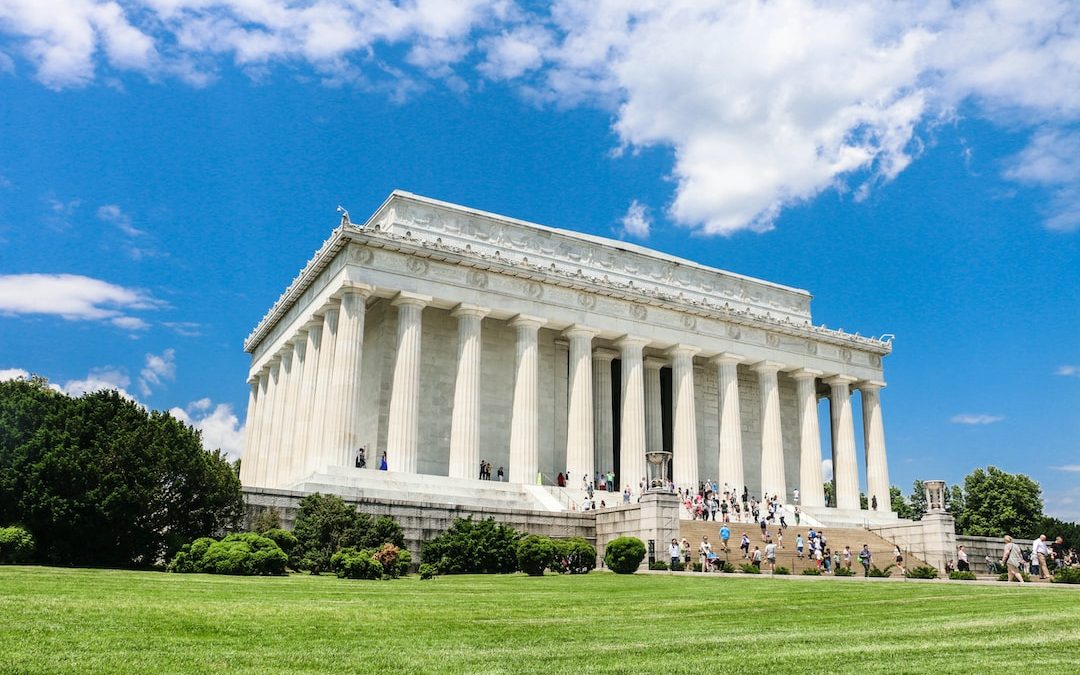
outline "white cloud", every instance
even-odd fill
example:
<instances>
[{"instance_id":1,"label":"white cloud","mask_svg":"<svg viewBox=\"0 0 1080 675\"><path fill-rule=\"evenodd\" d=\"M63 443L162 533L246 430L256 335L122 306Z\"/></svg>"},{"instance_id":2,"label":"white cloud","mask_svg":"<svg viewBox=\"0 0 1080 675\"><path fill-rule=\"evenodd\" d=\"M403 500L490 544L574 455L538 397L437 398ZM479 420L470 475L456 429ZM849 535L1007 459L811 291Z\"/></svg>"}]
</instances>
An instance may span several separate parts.
<instances>
[{"instance_id":1,"label":"white cloud","mask_svg":"<svg viewBox=\"0 0 1080 675\"><path fill-rule=\"evenodd\" d=\"M827 482L833 480L833 464L831 459L826 459L822 461L822 476L824 481Z\"/></svg>"},{"instance_id":2,"label":"white cloud","mask_svg":"<svg viewBox=\"0 0 1080 675\"><path fill-rule=\"evenodd\" d=\"M1068 465L1058 466L1054 466L1050 468L1060 471L1075 473L1080 473L1080 464L1069 464ZM1 375L0 379L2 379Z\"/></svg>"},{"instance_id":3,"label":"white cloud","mask_svg":"<svg viewBox=\"0 0 1080 675\"><path fill-rule=\"evenodd\" d=\"M100 206L97 210L97 216L99 219L114 225L122 232L131 237L141 237L147 233L133 226L130 216L123 211L118 205L112 204Z\"/></svg>"},{"instance_id":4,"label":"white cloud","mask_svg":"<svg viewBox=\"0 0 1080 675\"><path fill-rule=\"evenodd\" d=\"M1056 375L1063 376L1080 377L1080 366L1070 365L1061 365L1055 372Z\"/></svg>"},{"instance_id":5,"label":"white cloud","mask_svg":"<svg viewBox=\"0 0 1080 675\"><path fill-rule=\"evenodd\" d=\"M194 427L202 432L203 447L210 450L220 449L231 459L236 459L242 454L244 439L244 429L229 404L215 404L208 398L203 398L188 405L187 409L173 408L169 412L179 420Z\"/></svg>"},{"instance_id":6,"label":"white cloud","mask_svg":"<svg viewBox=\"0 0 1080 675\"><path fill-rule=\"evenodd\" d=\"M17 274L13 275L0 275L0 315L32 315L37 314L58 316L67 320L106 320L125 330L145 329L146 325L142 320L126 315L124 311L154 309L162 305L144 291L119 286L100 280L80 275L60 274Z\"/></svg>"},{"instance_id":7,"label":"white cloud","mask_svg":"<svg viewBox=\"0 0 1080 675\"><path fill-rule=\"evenodd\" d=\"M176 375L175 350L171 348L165 350L159 355L148 353L145 357L145 366L141 369L138 383L140 391L143 396L149 396L155 388L161 385L166 381L173 381Z\"/></svg>"},{"instance_id":8,"label":"white cloud","mask_svg":"<svg viewBox=\"0 0 1080 675\"><path fill-rule=\"evenodd\" d=\"M635 199L630 205L626 213L621 220L621 227L618 233L622 236L627 236L639 239L648 239L652 222L652 218L646 206Z\"/></svg>"},{"instance_id":9,"label":"white cloud","mask_svg":"<svg viewBox=\"0 0 1080 675\"><path fill-rule=\"evenodd\" d=\"M20 368L11 368L7 369L0 369L0 382L18 379L27 379L31 376L29 372Z\"/></svg>"},{"instance_id":10,"label":"white cloud","mask_svg":"<svg viewBox=\"0 0 1080 675\"><path fill-rule=\"evenodd\" d=\"M71 396L79 396L89 393L105 390L116 390L123 397L138 403L137 399L126 390L131 381L129 377L122 370L111 367L93 368L83 380L70 380L61 385L53 385L54 388Z\"/></svg>"},{"instance_id":11,"label":"white cloud","mask_svg":"<svg viewBox=\"0 0 1080 675\"><path fill-rule=\"evenodd\" d=\"M957 414L950 418L950 422L955 424L972 425L986 425L996 423L1005 419L1004 416L985 414Z\"/></svg>"},{"instance_id":12,"label":"white cloud","mask_svg":"<svg viewBox=\"0 0 1080 675\"><path fill-rule=\"evenodd\" d=\"M1004 173L1006 177L1021 183L1047 188L1051 196L1044 210L1046 218L1045 225L1048 229L1065 232L1080 230L1080 132L1069 133L1054 129L1045 129L1037 132L1027 147L1012 159L1010 168Z\"/></svg>"}]
</instances>

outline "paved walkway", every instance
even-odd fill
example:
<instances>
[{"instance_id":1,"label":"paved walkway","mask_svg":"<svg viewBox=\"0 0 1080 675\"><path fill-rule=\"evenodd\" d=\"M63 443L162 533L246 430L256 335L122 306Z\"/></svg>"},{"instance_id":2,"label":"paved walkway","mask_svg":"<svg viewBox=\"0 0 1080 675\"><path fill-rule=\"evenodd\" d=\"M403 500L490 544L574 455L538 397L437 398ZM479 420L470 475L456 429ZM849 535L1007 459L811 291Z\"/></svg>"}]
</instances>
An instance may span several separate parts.
<instances>
[{"instance_id":1,"label":"paved walkway","mask_svg":"<svg viewBox=\"0 0 1080 675\"><path fill-rule=\"evenodd\" d=\"M932 579L910 579L901 576L891 577L865 577L860 574L850 577L840 577L833 575L775 575L765 570L760 575L742 573L696 572L676 572L661 570L638 570L638 574L689 576L700 577L759 579L778 579L794 581L821 582L829 581L874 583L878 582L889 583L908 583L970 585L994 586L998 587L1047 588L1080 591L1080 584L1053 583L1048 580L1033 580L1029 583L1019 584L1012 582L1008 583L997 581L996 577L984 576L973 581L951 580L946 578Z\"/></svg>"}]
</instances>

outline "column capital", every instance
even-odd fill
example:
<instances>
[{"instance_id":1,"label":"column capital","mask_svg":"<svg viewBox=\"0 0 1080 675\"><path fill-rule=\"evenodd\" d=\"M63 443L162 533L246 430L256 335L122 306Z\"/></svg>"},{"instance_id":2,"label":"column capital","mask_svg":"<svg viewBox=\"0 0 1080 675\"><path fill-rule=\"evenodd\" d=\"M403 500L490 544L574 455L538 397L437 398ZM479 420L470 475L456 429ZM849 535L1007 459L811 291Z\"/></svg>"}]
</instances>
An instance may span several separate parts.
<instances>
[{"instance_id":1,"label":"column capital","mask_svg":"<svg viewBox=\"0 0 1080 675\"><path fill-rule=\"evenodd\" d=\"M469 316L476 317L483 319L492 311L488 308L477 305L465 303L459 303L450 313L451 317L457 318L463 316Z\"/></svg>"},{"instance_id":2,"label":"column capital","mask_svg":"<svg viewBox=\"0 0 1080 675\"><path fill-rule=\"evenodd\" d=\"M700 348L685 344L677 344L667 349L666 353L672 357L685 356L692 358L700 352Z\"/></svg>"},{"instance_id":3,"label":"column capital","mask_svg":"<svg viewBox=\"0 0 1080 675\"><path fill-rule=\"evenodd\" d=\"M857 378L847 375L837 374L824 379L825 383L833 387L849 386L857 381Z\"/></svg>"},{"instance_id":4,"label":"column capital","mask_svg":"<svg viewBox=\"0 0 1080 675\"><path fill-rule=\"evenodd\" d=\"M593 338L599 334L599 330L595 329L579 324L573 324L565 329L562 333L563 336L569 339L580 337Z\"/></svg>"},{"instance_id":5,"label":"column capital","mask_svg":"<svg viewBox=\"0 0 1080 675\"><path fill-rule=\"evenodd\" d=\"M261 371L250 376L247 380L247 383L253 387L257 387L259 386Z\"/></svg>"},{"instance_id":6,"label":"column capital","mask_svg":"<svg viewBox=\"0 0 1080 675\"><path fill-rule=\"evenodd\" d=\"M390 303L394 306L400 306L404 305L411 306L416 306L423 308L430 304L433 299L433 297L404 291L399 291Z\"/></svg>"},{"instance_id":7,"label":"column capital","mask_svg":"<svg viewBox=\"0 0 1080 675\"><path fill-rule=\"evenodd\" d=\"M751 367L751 370L760 374L765 373L769 373L774 374L785 368L785 364L778 362L765 360L754 363Z\"/></svg>"},{"instance_id":8,"label":"column capital","mask_svg":"<svg viewBox=\"0 0 1080 675\"><path fill-rule=\"evenodd\" d=\"M646 356L643 361L645 367L648 371L654 369L658 370L668 365L669 361L668 359L655 356Z\"/></svg>"},{"instance_id":9,"label":"column capital","mask_svg":"<svg viewBox=\"0 0 1080 675\"><path fill-rule=\"evenodd\" d=\"M710 358L709 361L715 365L736 365L744 362L748 359L740 355L729 352L723 352Z\"/></svg>"},{"instance_id":10,"label":"column capital","mask_svg":"<svg viewBox=\"0 0 1080 675\"><path fill-rule=\"evenodd\" d=\"M525 327L534 329L538 329L546 324L547 320L541 317L524 314L518 314L511 319L507 324L511 327Z\"/></svg>"},{"instance_id":11,"label":"column capital","mask_svg":"<svg viewBox=\"0 0 1080 675\"><path fill-rule=\"evenodd\" d=\"M794 380L812 380L822 376L824 373L818 370L806 368L799 368L788 373Z\"/></svg>"},{"instance_id":12,"label":"column capital","mask_svg":"<svg viewBox=\"0 0 1080 675\"><path fill-rule=\"evenodd\" d=\"M620 354L616 351L604 348L594 349L592 356L593 360L601 361L609 363L615 359Z\"/></svg>"},{"instance_id":13,"label":"column capital","mask_svg":"<svg viewBox=\"0 0 1080 675\"><path fill-rule=\"evenodd\" d=\"M621 348L643 348L651 342L646 338L640 337L627 334L617 339L614 344Z\"/></svg>"},{"instance_id":14,"label":"column capital","mask_svg":"<svg viewBox=\"0 0 1080 675\"><path fill-rule=\"evenodd\" d=\"M860 380L856 385L857 388L863 391L877 391L887 386L884 381L876 380Z\"/></svg>"},{"instance_id":15,"label":"column capital","mask_svg":"<svg viewBox=\"0 0 1080 675\"><path fill-rule=\"evenodd\" d=\"M371 285L351 280L345 280L337 291L336 290L332 297L341 298L348 294L357 294L366 299L375 291L375 287Z\"/></svg>"}]
</instances>

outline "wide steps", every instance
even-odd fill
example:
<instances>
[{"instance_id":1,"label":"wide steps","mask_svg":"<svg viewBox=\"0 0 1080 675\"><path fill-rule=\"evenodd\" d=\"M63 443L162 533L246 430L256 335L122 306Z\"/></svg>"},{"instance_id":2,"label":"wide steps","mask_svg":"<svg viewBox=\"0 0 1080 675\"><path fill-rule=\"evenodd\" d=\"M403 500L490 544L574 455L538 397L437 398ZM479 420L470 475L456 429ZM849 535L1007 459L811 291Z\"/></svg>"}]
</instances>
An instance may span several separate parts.
<instances>
[{"instance_id":1,"label":"wide steps","mask_svg":"<svg viewBox=\"0 0 1080 675\"><path fill-rule=\"evenodd\" d=\"M698 547L706 534L719 558L737 566L747 561L743 559L739 546L742 533L746 532L750 538L750 552L756 546L760 548L764 557L765 544L758 524L729 524L731 534L726 555L720 543L719 530L723 523L718 521L684 520L680 522L680 538L686 538L690 544L693 562L700 562ZM868 545L872 555L872 565L883 569L894 562L893 543L876 534L860 528L836 528L813 528L817 531L824 531L827 540L826 547L842 555L845 546L849 546L852 552L852 569L859 575L863 575L863 569L857 557L864 543ZM777 565L788 568L794 574L801 574L803 570L817 566L815 561L809 557L809 526L788 526L784 531L783 548L777 548ZM906 550L904 556L904 566L909 569L926 563ZM802 534L805 546L803 559L799 559L796 554L795 543L797 534ZM770 524L769 529L775 540L778 527ZM894 569L891 574L899 576L899 571ZM666 558L666 542L662 550Z\"/></svg>"}]
</instances>

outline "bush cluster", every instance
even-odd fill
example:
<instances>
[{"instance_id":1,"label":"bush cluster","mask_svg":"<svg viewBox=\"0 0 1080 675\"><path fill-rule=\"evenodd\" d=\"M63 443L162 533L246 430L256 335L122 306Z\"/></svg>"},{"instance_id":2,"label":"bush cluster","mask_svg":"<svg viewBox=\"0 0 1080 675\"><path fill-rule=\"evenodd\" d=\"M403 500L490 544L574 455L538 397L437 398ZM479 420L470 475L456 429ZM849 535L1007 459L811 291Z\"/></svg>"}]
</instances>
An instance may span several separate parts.
<instances>
[{"instance_id":1,"label":"bush cluster","mask_svg":"<svg viewBox=\"0 0 1080 675\"><path fill-rule=\"evenodd\" d=\"M554 565L550 568L558 573L585 574L595 568L597 554L596 549L583 538L579 537L574 537L566 539L552 539L555 549L555 556Z\"/></svg>"},{"instance_id":2,"label":"bush cluster","mask_svg":"<svg viewBox=\"0 0 1080 675\"><path fill-rule=\"evenodd\" d=\"M867 576L874 578L881 578L890 577L892 570L896 565L891 564L882 569L872 565Z\"/></svg>"},{"instance_id":3,"label":"bush cluster","mask_svg":"<svg viewBox=\"0 0 1080 675\"><path fill-rule=\"evenodd\" d=\"M834 571L834 576L847 577L851 577L855 575L855 573L852 569L842 566L838 566Z\"/></svg>"},{"instance_id":4,"label":"bush cluster","mask_svg":"<svg viewBox=\"0 0 1080 675\"><path fill-rule=\"evenodd\" d=\"M288 557L273 540L254 533L229 534L220 541L210 537L199 538L190 544L184 545L169 564L168 571L184 573L199 572L215 574L246 575L284 575Z\"/></svg>"},{"instance_id":5,"label":"bush cluster","mask_svg":"<svg viewBox=\"0 0 1080 675\"><path fill-rule=\"evenodd\" d=\"M685 571L685 563L677 561L670 565L670 571Z\"/></svg>"},{"instance_id":6,"label":"bush cluster","mask_svg":"<svg viewBox=\"0 0 1080 675\"><path fill-rule=\"evenodd\" d=\"M782 566L778 566L773 569L773 575L791 575L791 570L786 567Z\"/></svg>"},{"instance_id":7,"label":"bush cluster","mask_svg":"<svg viewBox=\"0 0 1080 675\"><path fill-rule=\"evenodd\" d=\"M426 580L434 578L437 573L435 566L427 563L422 563L419 567L419 576L421 580Z\"/></svg>"},{"instance_id":8,"label":"bush cluster","mask_svg":"<svg viewBox=\"0 0 1080 675\"><path fill-rule=\"evenodd\" d=\"M538 535L527 535L517 542L516 555L519 569L531 576L542 576L545 570L554 564L555 556L555 547L550 538Z\"/></svg>"},{"instance_id":9,"label":"bush cluster","mask_svg":"<svg viewBox=\"0 0 1080 675\"><path fill-rule=\"evenodd\" d=\"M949 577L950 580L976 580L976 576L973 572L967 571L953 570L955 571L950 572Z\"/></svg>"},{"instance_id":10,"label":"bush cluster","mask_svg":"<svg viewBox=\"0 0 1080 675\"><path fill-rule=\"evenodd\" d=\"M355 547L347 547L339 550L331 557L330 568L339 578L362 579L372 579L395 578L408 574L411 563L411 555L407 549L402 549L390 543L386 543L377 549L359 549Z\"/></svg>"},{"instance_id":11,"label":"bush cluster","mask_svg":"<svg viewBox=\"0 0 1080 675\"><path fill-rule=\"evenodd\" d=\"M905 573L905 577L911 579L938 579L939 574L937 569L928 565L923 566L917 566L907 570Z\"/></svg>"},{"instance_id":12,"label":"bush cluster","mask_svg":"<svg viewBox=\"0 0 1080 675\"><path fill-rule=\"evenodd\" d=\"M449 530L424 543L421 552L421 561L434 566L437 574L473 574L512 573L518 570L517 545L523 535L511 527L497 523L491 518L476 521L470 518L456 519Z\"/></svg>"},{"instance_id":13,"label":"bush cluster","mask_svg":"<svg viewBox=\"0 0 1080 675\"><path fill-rule=\"evenodd\" d=\"M668 570L669 566L667 562L657 560L649 564L649 570L659 571Z\"/></svg>"},{"instance_id":14,"label":"bush cluster","mask_svg":"<svg viewBox=\"0 0 1080 675\"><path fill-rule=\"evenodd\" d=\"M1062 567L1055 571L1053 578L1054 583L1080 584L1080 568L1076 567Z\"/></svg>"},{"instance_id":15,"label":"bush cluster","mask_svg":"<svg viewBox=\"0 0 1080 675\"><path fill-rule=\"evenodd\" d=\"M822 576L822 571L816 567L811 567L803 570L801 574L805 576Z\"/></svg>"},{"instance_id":16,"label":"bush cluster","mask_svg":"<svg viewBox=\"0 0 1080 675\"><path fill-rule=\"evenodd\" d=\"M332 556L341 549L349 548L378 550L387 542L399 548L404 548L404 537L399 525L389 517L375 517L360 513L337 496L316 494L305 496L301 501L292 534L297 541L290 553L291 566L317 574L330 568Z\"/></svg>"},{"instance_id":17,"label":"bush cluster","mask_svg":"<svg viewBox=\"0 0 1080 675\"><path fill-rule=\"evenodd\" d=\"M33 536L24 528L17 526L0 528L0 564L18 564L30 562L33 558L35 546Z\"/></svg>"},{"instance_id":18,"label":"bush cluster","mask_svg":"<svg viewBox=\"0 0 1080 675\"><path fill-rule=\"evenodd\" d=\"M743 573L750 574L760 574L760 569L752 564L748 563L743 563L738 567Z\"/></svg>"},{"instance_id":19,"label":"bush cluster","mask_svg":"<svg viewBox=\"0 0 1080 675\"><path fill-rule=\"evenodd\" d=\"M607 544L604 559L605 565L614 572L620 574L632 574L637 570L645 556L645 546L641 539L625 536L614 539Z\"/></svg>"}]
</instances>

